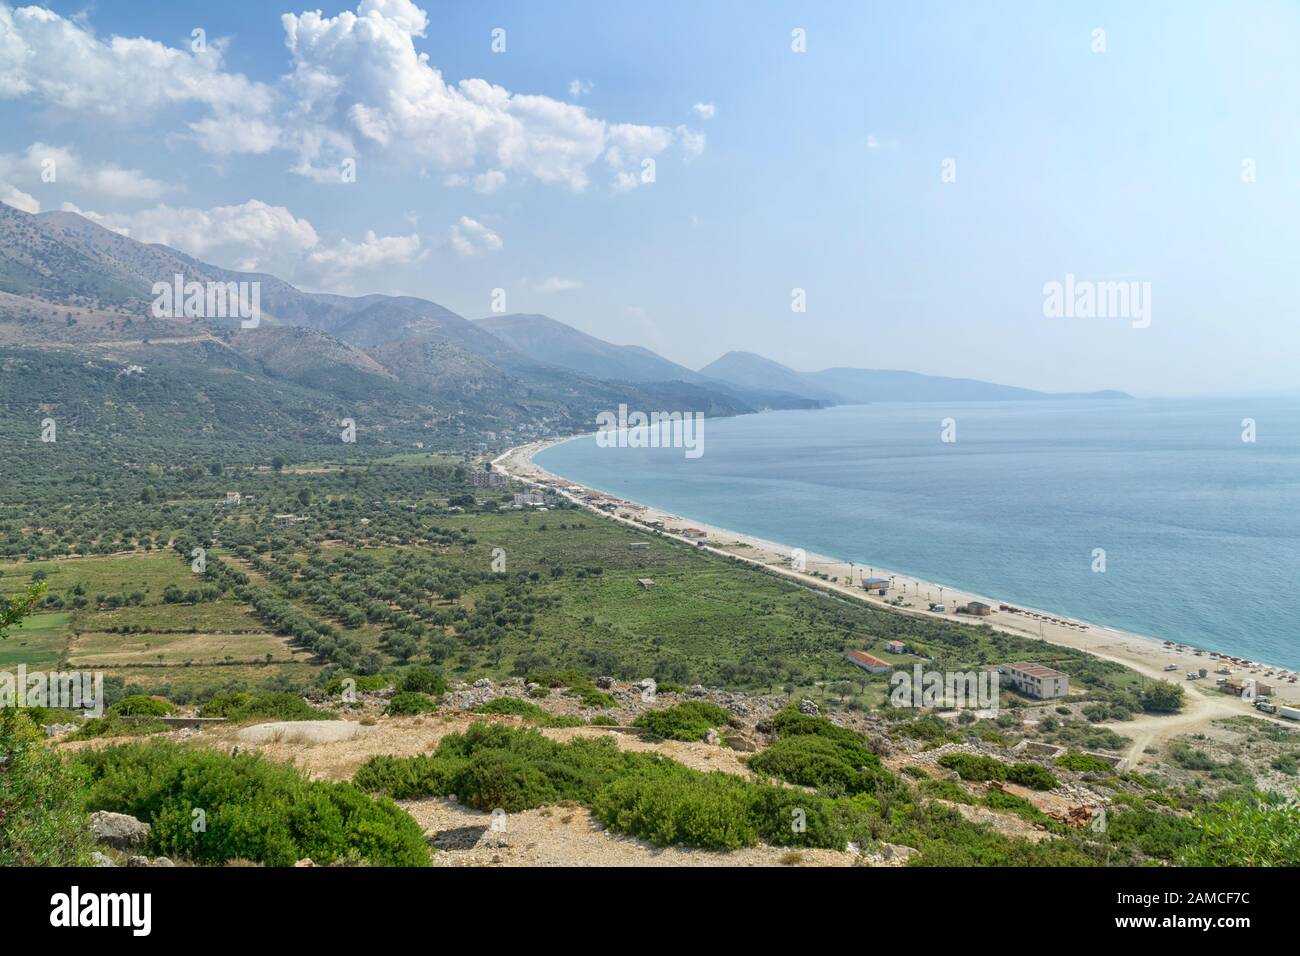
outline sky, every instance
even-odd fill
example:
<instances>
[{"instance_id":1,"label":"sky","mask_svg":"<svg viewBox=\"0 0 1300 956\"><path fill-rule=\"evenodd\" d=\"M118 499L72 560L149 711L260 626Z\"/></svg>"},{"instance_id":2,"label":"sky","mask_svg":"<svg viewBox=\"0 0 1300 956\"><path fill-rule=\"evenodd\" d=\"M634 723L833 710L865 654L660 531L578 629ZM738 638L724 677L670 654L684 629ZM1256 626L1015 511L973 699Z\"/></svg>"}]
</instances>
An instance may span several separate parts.
<instances>
[{"instance_id":1,"label":"sky","mask_svg":"<svg viewBox=\"0 0 1300 956\"><path fill-rule=\"evenodd\" d=\"M422 295L472 319L494 310L542 313L615 343L642 345L695 369L732 349L756 352L802 371L838 366L903 369L1053 390L1122 389L1142 396L1300 391L1300 228L1300 7L1294 3L766 2L427 2L364 0L305 8L288 0L62 2L26 7L0 0L0 200L30 211L73 210L143 241L163 242L222 267L267 270L312 291ZM1049 308L1050 288L1122 283L1132 299L1111 309Z\"/></svg>"}]
</instances>

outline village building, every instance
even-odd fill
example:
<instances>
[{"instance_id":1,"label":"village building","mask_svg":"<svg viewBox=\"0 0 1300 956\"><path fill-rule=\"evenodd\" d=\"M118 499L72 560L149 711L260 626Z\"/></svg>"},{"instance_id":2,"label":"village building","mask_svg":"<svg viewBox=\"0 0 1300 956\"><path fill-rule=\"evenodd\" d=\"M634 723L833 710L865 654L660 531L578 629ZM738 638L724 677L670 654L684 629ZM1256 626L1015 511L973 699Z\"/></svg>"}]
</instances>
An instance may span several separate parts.
<instances>
[{"instance_id":1,"label":"village building","mask_svg":"<svg viewBox=\"0 0 1300 956\"><path fill-rule=\"evenodd\" d=\"M846 652L845 656L848 661L872 674L882 673L892 669L894 665L864 651L853 650Z\"/></svg>"},{"instance_id":2,"label":"village building","mask_svg":"<svg viewBox=\"0 0 1300 956\"><path fill-rule=\"evenodd\" d=\"M1054 699L1068 696L1069 691L1067 674L1041 664L1024 662L1016 662L1003 665L997 671L1006 678L1013 688L1029 696L1041 699Z\"/></svg>"},{"instance_id":3,"label":"village building","mask_svg":"<svg viewBox=\"0 0 1300 956\"><path fill-rule=\"evenodd\" d=\"M886 643L886 650L891 653L898 654L906 653L906 645L904 642L897 640L891 640Z\"/></svg>"}]
</instances>

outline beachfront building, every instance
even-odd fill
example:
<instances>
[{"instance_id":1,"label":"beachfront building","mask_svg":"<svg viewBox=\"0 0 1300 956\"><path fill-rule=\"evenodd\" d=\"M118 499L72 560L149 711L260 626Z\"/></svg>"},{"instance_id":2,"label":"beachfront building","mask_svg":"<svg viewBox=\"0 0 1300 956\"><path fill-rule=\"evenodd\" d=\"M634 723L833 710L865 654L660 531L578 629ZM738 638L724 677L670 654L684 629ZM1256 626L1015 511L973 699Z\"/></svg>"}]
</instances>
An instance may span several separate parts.
<instances>
[{"instance_id":1,"label":"beachfront building","mask_svg":"<svg viewBox=\"0 0 1300 956\"><path fill-rule=\"evenodd\" d=\"M1029 696L1041 699L1054 699L1069 696L1068 675L1044 665L1025 662L1016 662L1003 665L998 669L999 673L1017 690Z\"/></svg>"},{"instance_id":2,"label":"beachfront building","mask_svg":"<svg viewBox=\"0 0 1300 956\"><path fill-rule=\"evenodd\" d=\"M894 665L863 651L854 650L846 652L846 659L851 663L873 674L878 674L892 669Z\"/></svg>"},{"instance_id":3,"label":"beachfront building","mask_svg":"<svg viewBox=\"0 0 1300 956\"><path fill-rule=\"evenodd\" d=\"M891 583L889 579L885 578L872 577L872 578L863 578L862 587L868 591L875 591L882 595L891 587Z\"/></svg>"},{"instance_id":4,"label":"beachfront building","mask_svg":"<svg viewBox=\"0 0 1300 956\"><path fill-rule=\"evenodd\" d=\"M977 601L970 601L965 607L965 613L977 616L989 616L992 612L991 606L985 603Z\"/></svg>"},{"instance_id":5,"label":"beachfront building","mask_svg":"<svg viewBox=\"0 0 1300 956\"><path fill-rule=\"evenodd\" d=\"M703 530L695 528L687 528L680 531L681 536L691 539L703 539L707 538L707 533Z\"/></svg>"}]
</instances>

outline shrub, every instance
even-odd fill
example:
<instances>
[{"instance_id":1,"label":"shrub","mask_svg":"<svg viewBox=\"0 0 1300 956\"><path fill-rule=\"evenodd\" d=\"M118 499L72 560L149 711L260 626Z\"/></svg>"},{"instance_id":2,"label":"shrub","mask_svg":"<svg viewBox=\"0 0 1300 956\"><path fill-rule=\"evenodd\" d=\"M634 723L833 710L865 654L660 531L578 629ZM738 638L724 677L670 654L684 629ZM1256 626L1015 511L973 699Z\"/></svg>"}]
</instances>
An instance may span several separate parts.
<instances>
[{"instance_id":1,"label":"shrub","mask_svg":"<svg viewBox=\"0 0 1300 956\"><path fill-rule=\"evenodd\" d=\"M393 695L384 711L386 715L393 716L423 714L437 711L437 704L433 699L422 693L402 690Z\"/></svg>"},{"instance_id":2,"label":"shrub","mask_svg":"<svg viewBox=\"0 0 1300 956\"><path fill-rule=\"evenodd\" d=\"M172 727L155 718L145 718L130 720L125 720L111 709L101 718L93 718L86 720L63 739L70 740L82 740L98 738L130 736L143 736L172 731Z\"/></svg>"},{"instance_id":3,"label":"shrub","mask_svg":"<svg viewBox=\"0 0 1300 956\"><path fill-rule=\"evenodd\" d=\"M110 712L123 716L136 716L155 717L166 716L172 713L174 707L166 701L161 701L146 695L129 695L110 708Z\"/></svg>"},{"instance_id":4,"label":"shrub","mask_svg":"<svg viewBox=\"0 0 1300 956\"><path fill-rule=\"evenodd\" d=\"M711 703L700 701L688 701L663 709L647 711L638 716L633 722L633 726L648 729L655 737L685 741L700 741L710 729L726 725L731 715L726 709Z\"/></svg>"},{"instance_id":5,"label":"shrub","mask_svg":"<svg viewBox=\"0 0 1300 956\"><path fill-rule=\"evenodd\" d=\"M1180 861L1183 865L1248 867L1263 866L1294 866L1300 858L1300 805L1279 806L1245 798L1212 805L1199 809L1193 817L1192 827L1201 837L1181 852Z\"/></svg>"},{"instance_id":6,"label":"shrub","mask_svg":"<svg viewBox=\"0 0 1300 956\"><path fill-rule=\"evenodd\" d=\"M1040 765L1029 763L1018 763L1010 765L1007 769L1007 778L1010 782L1037 790L1049 790L1057 788L1060 784L1059 780L1048 770Z\"/></svg>"},{"instance_id":7,"label":"shrub","mask_svg":"<svg viewBox=\"0 0 1300 956\"><path fill-rule=\"evenodd\" d=\"M347 675L335 677L328 681L324 687L325 693L332 696L340 695L345 689L345 679L354 681L353 690L360 692L372 692L385 689L393 685L395 680L392 676L379 674L371 675Z\"/></svg>"},{"instance_id":8,"label":"shrub","mask_svg":"<svg viewBox=\"0 0 1300 956\"><path fill-rule=\"evenodd\" d=\"M377 865L428 866L429 854L421 827L389 800L369 797L351 784L313 781L292 766L272 763L250 753L232 757L219 752L154 741L121 745L78 754L77 760L90 776L85 808L127 813L153 825L150 846L156 852L210 864L240 858L283 867L307 856L317 863L362 862ZM197 834L191 827L194 808L204 810L207 825Z\"/></svg>"},{"instance_id":9,"label":"shrub","mask_svg":"<svg viewBox=\"0 0 1300 956\"><path fill-rule=\"evenodd\" d=\"M1184 692L1182 686L1163 681L1156 681L1147 685L1138 695L1139 703L1145 711L1156 713L1172 713L1181 710L1184 698Z\"/></svg>"},{"instance_id":10,"label":"shrub","mask_svg":"<svg viewBox=\"0 0 1300 956\"><path fill-rule=\"evenodd\" d=\"M75 770L66 765L59 754L44 745L43 735L21 710L4 706L0 711L0 866L73 866L87 864L93 845L87 818L79 804L79 782Z\"/></svg>"},{"instance_id":11,"label":"shrub","mask_svg":"<svg viewBox=\"0 0 1300 956\"><path fill-rule=\"evenodd\" d=\"M1093 773L1109 773L1112 769L1108 762L1098 757L1089 754L1072 753L1059 756L1055 762L1058 767L1076 772Z\"/></svg>"},{"instance_id":12,"label":"shrub","mask_svg":"<svg viewBox=\"0 0 1300 956\"><path fill-rule=\"evenodd\" d=\"M224 717L233 722L240 722L252 720L273 720L282 721L336 719L337 715L330 711L314 708L296 694L281 692L257 694L242 692L223 692L215 695L201 706L199 713L204 717Z\"/></svg>"},{"instance_id":13,"label":"shrub","mask_svg":"<svg viewBox=\"0 0 1300 956\"><path fill-rule=\"evenodd\" d=\"M981 781L1005 780L1007 775L1007 766L994 758L981 755L961 752L951 752L942 755L938 761L940 766L956 771L963 780Z\"/></svg>"},{"instance_id":14,"label":"shrub","mask_svg":"<svg viewBox=\"0 0 1300 956\"><path fill-rule=\"evenodd\" d=\"M508 697L499 697L472 710L477 713L508 715L520 717L527 721L549 727L565 727L584 726L588 723L581 718L569 716L554 715L535 704L518 698Z\"/></svg>"},{"instance_id":15,"label":"shrub","mask_svg":"<svg viewBox=\"0 0 1300 956\"><path fill-rule=\"evenodd\" d=\"M662 845L683 844L721 850L732 850L757 843L760 834L750 818L751 796L743 780L719 774L705 775L703 780L692 780L673 774L639 775L616 781L598 795L593 809L595 814L606 826Z\"/></svg>"},{"instance_id":16,"label":"shrub","mask_svg":"<svg viewBox=\"0 0 1300 956\"><path fill-rule=\"evenodd\" d=\"M446 679L441 675L424 668L413 668L405 673L399 686L399 691L420 693L440 697L448 691L448 685Z\"/></svg>"}]
</instances>

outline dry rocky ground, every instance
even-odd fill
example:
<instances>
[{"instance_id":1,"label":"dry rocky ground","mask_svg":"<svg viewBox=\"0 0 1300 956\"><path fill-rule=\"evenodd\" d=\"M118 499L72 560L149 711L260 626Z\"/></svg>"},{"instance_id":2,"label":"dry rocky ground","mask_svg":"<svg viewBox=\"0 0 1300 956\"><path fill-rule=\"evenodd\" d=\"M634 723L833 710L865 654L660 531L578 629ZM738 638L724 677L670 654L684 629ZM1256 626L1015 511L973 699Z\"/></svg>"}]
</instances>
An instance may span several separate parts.
<instances>
[{"instance_id":1,"label":"dry rocky ground","mask_svg":"<svg viewBox=\"0 0 1300 956\"><path fill-rule=\"evenodd\" d=\"M593 709L561 690L530 698L529 687L516 680L497 684L485 680L452 688L436 715L383 717L390 692L364 693L340 710L343 721L265 723L253 726L215 725L199 731L183 729L158 736L233 752L258 751L271 760L292 763L317 780L347 780L373 755L411 756L431 752L444 737L482 719L520 725L519 717L473 714L468 710L501 696L527 699L553 714L616 721L622 726L539 728L549 738L562 742L580 736L610 735L621 749L659 753L697 770L746 775L745 753L727 744L758 750L772 742L765 722L787 704L786 699L693 688L683 694L647 694L644 686L600 679L601 689L615 698L615 708ZM496 818L446 799L402 801L401 805L424 829L437 852L434 863L443 866L628 866L901 865L911 848L871 847L866 851L792 850L761 846L725 853L683 848L662 848L606 831L583 806L547 807ZM892 739L883 720L858 714L834 713L829 717L862 733L892 772L918 766L929 777L951 780L978 800L988 788L963 782L936 762L943 753L958 751L986 754L1007 761L1033 759L998 746L975 742L928 747L923 742ZM652 740L626 726L640 713L691 699L708 699L735 714L725 740L688 742ZM1006 783L1005 791L1028 800L1045 813L1062 817L1077 806L1103 807L1110 801L1106 791L1083 776L1057 770L1063 786L1043 793ZM957 812L1015 838L1038 840L1050 837L1043 828L1013 814L952 802ZM62 743L69 749L115 743L118 739ZM812 702L803 702L800 709L816 710Z\"/></svg>"}]
</instances>

